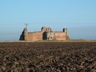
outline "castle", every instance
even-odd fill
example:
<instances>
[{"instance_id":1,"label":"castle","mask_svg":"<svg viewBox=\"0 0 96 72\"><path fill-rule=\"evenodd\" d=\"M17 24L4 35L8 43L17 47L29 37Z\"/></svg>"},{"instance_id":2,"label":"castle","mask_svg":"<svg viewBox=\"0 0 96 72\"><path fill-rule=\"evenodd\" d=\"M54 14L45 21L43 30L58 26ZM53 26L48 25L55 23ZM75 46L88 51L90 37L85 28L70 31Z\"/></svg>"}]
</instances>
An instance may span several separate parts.
<instances>
[{"instance_id":1,"label":"castle","mask_svg":"<svg viewBox=\"0 0 96 72\"><path fill-rule=\"evenodd\" d=\"M69 39L68 35L67 34L67 28L64 28L62 32L53 32L51 29L51 28L42 27L41 30L42 31L36 32L28 32L27 27L25 28L24 29L20 37L20 40L28 41L32 41L35 42L33 41L46 40L65 40Z\"/></svg>"}]
</instances>

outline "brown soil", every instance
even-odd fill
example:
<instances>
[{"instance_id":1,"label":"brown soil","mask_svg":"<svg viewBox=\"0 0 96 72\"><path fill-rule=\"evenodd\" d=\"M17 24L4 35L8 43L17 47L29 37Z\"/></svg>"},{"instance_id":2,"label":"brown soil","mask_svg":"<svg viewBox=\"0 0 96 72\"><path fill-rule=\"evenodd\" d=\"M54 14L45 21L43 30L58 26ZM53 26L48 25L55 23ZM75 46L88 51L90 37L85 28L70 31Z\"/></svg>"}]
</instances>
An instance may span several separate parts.
<instances>
[{"instance_id":1,"label":"brown soil","mask_svg":"<svg viewBox=\"0 0 96 72\"><path fill-rule=\"evenodd\" d=\"M0 43L0 72L96 72L96 42L77 42L79 43L73 42L44 42L46 43L42 42L33 43L29 42L31 43L27 43L21 42L23 43Z\"/></svg>"}]
</instances>

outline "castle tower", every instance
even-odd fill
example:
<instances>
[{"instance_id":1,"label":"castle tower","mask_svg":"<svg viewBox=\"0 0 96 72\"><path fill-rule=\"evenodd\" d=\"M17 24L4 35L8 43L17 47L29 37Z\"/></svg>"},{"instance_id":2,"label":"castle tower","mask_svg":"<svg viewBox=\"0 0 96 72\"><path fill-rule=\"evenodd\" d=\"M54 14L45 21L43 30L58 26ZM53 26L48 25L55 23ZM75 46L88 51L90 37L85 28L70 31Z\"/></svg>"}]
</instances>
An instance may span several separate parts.
<instances>
[{"instance_id":1,"label":"castle tower","mask_svg":"<svg viewBox=\"0 0 96 72\"><path fill-rule=\"evenodd\" d=\"M44 32L51 32L51 28L42 27L41 31Z\"/></svg>"},{"instance_id":2,"label":"castle tower","mask_svg":"<svg viewBox=\"0 0 96 72\"><path fill-rule=\"evenodd\" d=\"M67 33L67 31L68 33L67 28L63 28L63 32Z\"/></svg>"},{"instance_id":3,"label":"castle tower","mask_svg":"<svg viewBox=\"0 0 96 72\"><path fill-rule=\"evenodd\" d=\"M28 33L27 28L24 28L24 40L27 40L28 38Z\"/></svg>"},{"instance_id":4,"label":"castle tower","mask_svg":"<svg viewBox=\"0 0 96 72\"><path fill-rule=\"evenodd\" d=\"M23 31L21 35L19 40L27 40L28 38L28 34L27 27L27 23L26 26Z\"/></svg>"},{"instance_id":5,"label":"castle tower","mask_svg":"<svg viewBox=\"0 0 96 72\"><path fill-rule=\"evenodd\" d=\"M47 32L51 32L51 28L47 28Z\"/></svg>"},{"instance_id":6,"label":"castle tower","mask_svg":"<svg viewBox=\"0 0 96 72\"><path fill-rule=\"evenodd\" d=\"M68 32L67 28L63 28L63 32L65 32L66 36L66 40L70 40L70 37L68 36Z\"/></svg>"},{"instance_id":7,"label":"castle tower","mask_svg":"<svg viewBox=\"0 0 96 72\"><path fill-rule=\"evenodd\" d=\"M63 28L63 33L64 31L66 40L68 40L68 37L67 32L68 32L67 28Z\"/></svg>"},{"instance_id":8,"label":"castle tower","mask_svg":"<svg viewBox=\"0 0 96 72\"><path fill-rule=\"evenodd\" d=\"M42 27L41 31L44 32L46 32L46 27Z\"/></svg>"}]
</instances>

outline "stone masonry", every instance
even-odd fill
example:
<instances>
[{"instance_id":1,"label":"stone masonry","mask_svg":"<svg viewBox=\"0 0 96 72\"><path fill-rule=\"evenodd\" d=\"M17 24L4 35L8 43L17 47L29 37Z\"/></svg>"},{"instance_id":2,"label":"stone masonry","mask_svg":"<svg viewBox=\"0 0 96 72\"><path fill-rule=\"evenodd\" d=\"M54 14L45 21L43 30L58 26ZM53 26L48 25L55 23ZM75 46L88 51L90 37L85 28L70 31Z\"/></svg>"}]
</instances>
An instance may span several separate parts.
<instances>
[{"instance_id":1,"label":"stone masonry","mask_svg":"<svg viewBox=\"0 0 96 72\"><path fill-rule=\"evenodd\" d=\"M41 30L42 31L36 32L28 32L27 28L24 28L24 29L20 37L20 40L28 41L32 41L35 42L33 41L46 40L68 40L69 38L67 34L67 28L64 28L62 32L53 32L51 29L51 28L42 27Z\"/></svg>"}]
</instances>

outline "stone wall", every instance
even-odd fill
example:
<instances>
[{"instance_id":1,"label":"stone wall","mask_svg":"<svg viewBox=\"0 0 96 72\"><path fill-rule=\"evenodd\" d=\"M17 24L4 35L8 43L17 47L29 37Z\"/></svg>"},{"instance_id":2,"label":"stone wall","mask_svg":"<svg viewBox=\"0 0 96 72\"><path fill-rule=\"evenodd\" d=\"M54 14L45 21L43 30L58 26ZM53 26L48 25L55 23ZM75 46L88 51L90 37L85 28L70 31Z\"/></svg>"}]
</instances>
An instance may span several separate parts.
<instances>
[{"instance_id":1,"label":"stone wall","mask_svg":"<svg viewBox=\"0 0 96 72\"><path fill-rule=\"evenodd\" d=\"M28 33L28 39L26 40L31 41L35 41L42 40L42 32L38 32L34 33Z\"/></svg>"},{"instance_id":2,"label":"stone wall","mask_svg":"<svg viewBox=\"0 0 96 72\"><path fill-rule=\"evenodd\" d=\"M55 36L56 40L67 40L67 34L64 32L55 32Z\"/></svg>"}]
</instances>

